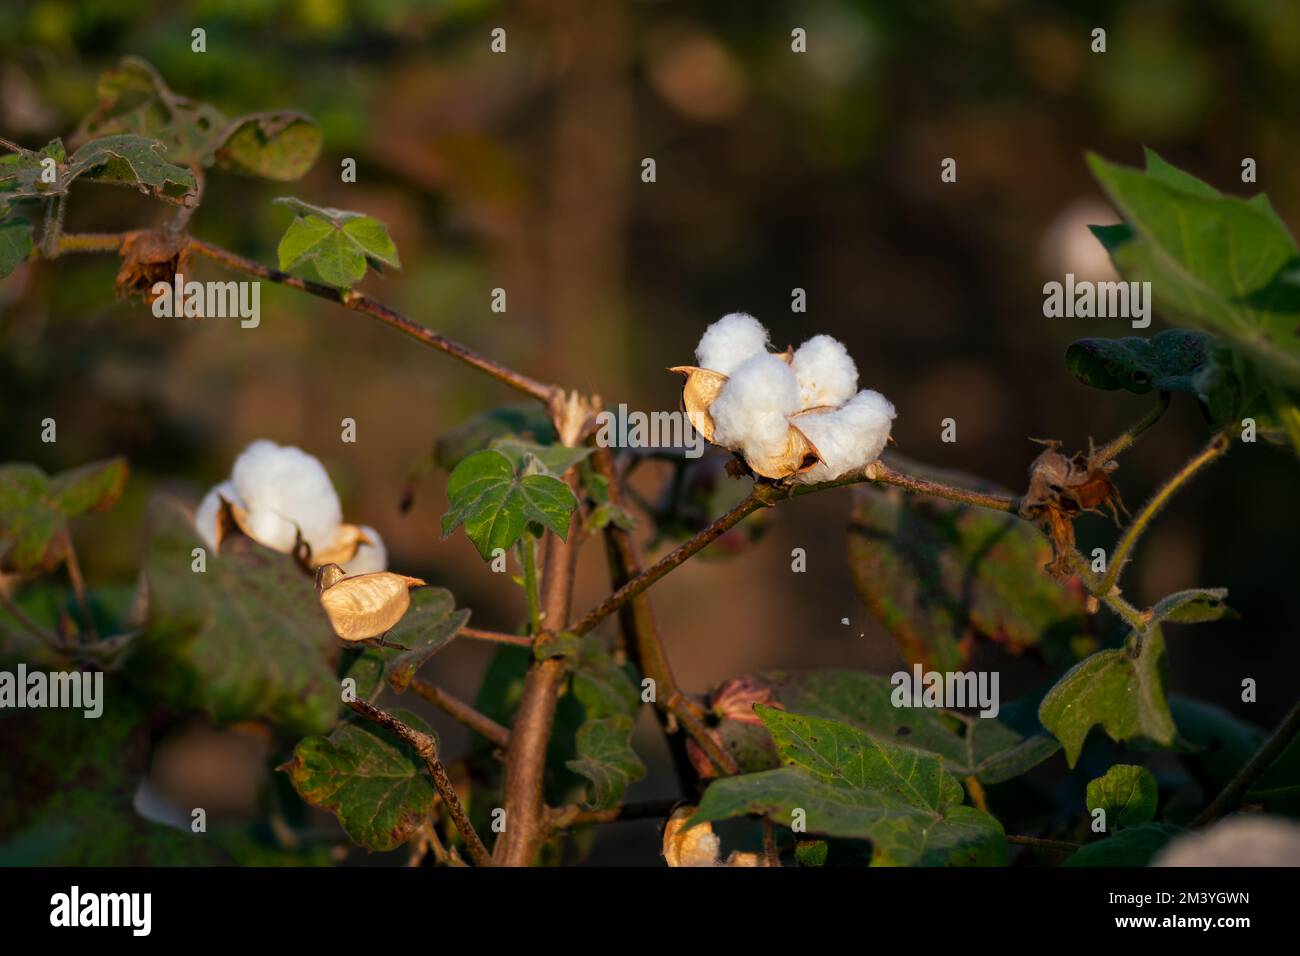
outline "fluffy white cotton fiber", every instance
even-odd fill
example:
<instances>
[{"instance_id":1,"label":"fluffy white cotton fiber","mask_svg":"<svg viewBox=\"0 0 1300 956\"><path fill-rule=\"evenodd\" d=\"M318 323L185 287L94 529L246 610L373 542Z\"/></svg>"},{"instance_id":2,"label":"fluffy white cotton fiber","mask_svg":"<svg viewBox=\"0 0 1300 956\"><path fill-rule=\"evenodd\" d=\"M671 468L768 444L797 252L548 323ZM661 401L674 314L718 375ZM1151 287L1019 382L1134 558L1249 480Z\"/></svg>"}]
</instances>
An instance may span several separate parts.
<instances>
[{"instance_id":1,"label":"fluffy white cotton fiber","mask_svg":"<svg viewBox=\"0 0 1300 956\"><path fill-rule=\"evenodd\" d=\"M696 350L696 356L699 367L730 375L742 364L750 358L766 352L769 340L768 331L753 317L745 313L731 313L714 322L704 331Z\"/></svg>"},{"instance_id":2,"label":"fluffy white cotton fiber","mask_svg":"<svg viewBox=\"0 0 1300 956\"><path fill-rule=\"evenodd\" d=\"M341 566L348 575L365 574L387 570L387 553L382 539L374 528L367 526L362 526L362 530L371 543L361 543L355 556Z\"/></svg>"},{"instance_id":3,"label":"fluffy white cotton fiber","mask_svg":"<svg viewBox=\"0 0 1300 956\"><path fill-rule=\"evenodd\" d=\"M231 477L238 499L248 511L251 537L277 551L292 551L298 529L314 552L329 547L342 520L340 502L327 473L319 460L295 447L278 445L272 441L260 440L248 446L235 461Z\"/></svg>"},{"instance_id":4,"label":"fluffy white cotton fiber","mask_svg":"<svg viewBox=\"0 0 1300 956\"><path fill-rule=\"evenodd\" d=\"M812 484L835 479L878 458L887 441L895 414L894 406L879 392L864 390L841 407L831 411L798 417L793 422L818 449L822 462L798 476L799 483Z\"/></svg>"},{"instance_id":5,"label":"fluffy white cotton fiber","mask_svg":"<svg viewBox=\"0 0 1300 956\"><path fill-rule=\"evenodd\" d=\"M218 546L216 538L217 518L221 508L221 498L242 505L232 482L227 480L212 488L204 497L195 512L195 526L200 536L210 550L216 551Z\"/></svg>"},{"instance_id":6,"label":"fluffy white cotton fiber","mask_svg":"<svg viewBox=\"0 0 1300 956\"><path fill-rule=\"evenodd\" d=\"M793 370L776 355L764 352L750 358L736 368L709 409L715 427L714 442L733 450L740 450L749 458L763 459L784 453L789 434L789 417L800 410L798 387Z\"/></svg>"},{"instance_id":7,"label":"fluffy white cotton fiber","mask_svg":"<svg viewBox=\"0 0 1300 956\"><path fill-rule=\"evenodd\" d=\"M843 344L831 336L822 334L805 341L794 354L792 366L799 386L801 408L807 409L819 406L837 406L849 400L858 390L858 374L856 365Z\"/></svg>"}]
</instances>

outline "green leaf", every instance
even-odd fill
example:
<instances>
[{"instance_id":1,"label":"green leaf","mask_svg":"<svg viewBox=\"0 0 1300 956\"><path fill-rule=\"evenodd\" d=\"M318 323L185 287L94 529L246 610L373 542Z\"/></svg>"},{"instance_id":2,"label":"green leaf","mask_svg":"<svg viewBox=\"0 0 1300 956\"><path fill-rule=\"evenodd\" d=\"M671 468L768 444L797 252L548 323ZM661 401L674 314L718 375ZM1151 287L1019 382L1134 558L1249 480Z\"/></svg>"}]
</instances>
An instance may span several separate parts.
<instances>
[{"instance_id":1,"label":"green leaf","mask_svg":"<svg viewBox=\"0 0 1300 956\"><path fill-rule=\"evenodd\" d=\"M1118 270L1128 281L1151 281L1156 310L1169 321L1210 331L1223 337L1281 385L1300 389L1300 338L1295 333L1298 318L1289 308L1290 263L1297 257L1297 247L1287 229L1262 195L1248 200L1223 195L1147 151L1147 171L1122 167L1089 155L1089 166L1133 233L1130 239L1108 249Z\"/></svg>"},{"instance_id":2,"label":"green leaf","mask_svg":"<svg viewBox=\"0 0 1300 956\"><path fill-rule=\"evenodd\" d=\"M507 551L519 540L531 521L548 528L563 539L567 537L570 517L577 507L577 501L568 485L553 476L541 474L519 474L506 456L496 450L486 450L467 456L449 476L447 488L450 510L441 520L444 538L462 525L484 560L489 560L497 547Z\"/></svg>"},{"instance_id":3,"label":"green leaf","mask_svg":"<svg viewBox=\"0 0 1300 956\"><path fill-rule=\"evenodd\" d=\"M499 452L508 458L517 470L523 471L527 466L530 458L538 462L546 474L559 478L572 467L587 458L594 450L592 446L570 447L558 444L544 445L510 436L494 439L489 447Z\"/></svg>"},{"instance_id":4,"label":"green leaf","mask_svg":"<svg viewBox=\"0 0 1300 956\"><path fill-rule=\"evenodd\" d=\"M690 825L748 814L770 815L779 822L794 820L796 811L803 811L808 832L831 836L870 839L874 845L873 865L1003 865L1006 860L1005 836L997 819L960 803L963 791L940 757L885 742L844 724L756 706L756 712L775 739L783 766L779 769L718 779L707 790Z\"/></svg>"},{"instance_id":5,"label":"green leaf","mask_svg":"<svg viewBox=\"0 0 1300 956\"><path fill-rule=\"evenodd\" d=\"M322 141L321 130L314 120L303 114L290 111L248 114L234 121L222 133L214 155L215 166L241 173L278 181L291 181L299 179L313 166L320 152Z\"/></svg>"},{"instance_id":6,"label":"green leaf","mask_svg":"<svg viewBox=\"0 0 1300 956\"><path fill-rule=\"evenodd\" d=\"M841 722L892 745L919 749L943 757L946 769L962 778L975 774L984 784L995 784L1023 774L1060 749L1055 739L1044 731L1021 735L999 720L928 708L896 707L893 702L894 687L891 679L859 671L824 670L796 672L772 671L740 679L750 685L770 692L769 702L793 713ZM719 731L732 750L750 754L742 764L748 770L776 765L775 756L762 750L768 736L764 728L720 714Z\"/></svg>"},{"instance_id":7,"label":"green leaf","mask_svg":"<svg viewBox=\"0 0 1300 956\"><path fill-rule=\"evenodd\" d=\"M26 260L33 248L32 236L33 230L29 221L21 217L13 217L0 222L0 280L9 275L15 268Z\"/></svg>"},{"instance_id":8,"label":"green leaf","mask_svg":"<svg viewBox=\"0 0 1300 956\"><path fill-rule=\"evenodd\" d=\"M81 122L77 136L78 142L113 134L135 134L162 141L172 162L188 166L215 166L235 172L283 181L301 178L314 162L321 147L321 131L313 119L292 110L253 114L231 120L215 107L175 94L150 64L136 57L124 57L117 67L100 75L97 108Z\"/></svg>"},{"instance_id":9,"label":"green leaf","mask_svg":"<svg viewBox=\"0 0 1300 956\"><path fill-rule=\"evenodd\" d=\"M1206 794L1218 794L1262 745L1267 735L1262 729L1229 713L1216 705L1178 695L1171 695L1169 704L1178 732L1178 740L1185 751L1179 755Z\"/></svg>"},{"instance_id":10,"label":"green leaf","mask_svg":"<svg viewBox=\"0 0 1300 956\"><path fill-rule=\"evenodd\" d=\"M400 269L397 251L384 224L375 218L354 212L313 206L293 197L280 197L273 202L293 207L299 213L286 231L278 246L279 266L283 272L310 264L323 282L341 289L350 288L364 277L368 265L385 264Z\"/></svg>"},{"instance_id":11,"label":"green leaf","mask_svg":"<svg viewBox=\"0 0 1300 956\"><path fill-rule=\"evenodd\" d=\"M1227 588L1211 589L1189 589L1169 595L1158 602L1153 608L1151 625L1158 625L1164 622L1175 623L1198 623L1238 617L1237 613L1224 603L1227 596Z\"/></svg>"},{"instance_id":12,"label":"green leaf","mask_svg":"<svg viewBox=\"0 0 1300 956\"><path fill-rule=\"evenodd\" d=\"M1070 867L1140 867L1148 865L1159 851L1182 832L1182 828L1162 823L1146 823L1114 833L1103 839L1084 846L1063 864Z\"/></svg>"},{"instance_id":13,"label":"green leaf","mask_svg":"<svg viewBox=\"0 0 1300 956\"><path fill-rule=\"evenodd\" d=\"M1113 831L1117 826L1130 827L1149 822L1154 818L1157 805L1158 789L1154 775L1146 768L1134 765L1119 764L1110 767L1104 775L1089 782L1086 791L1087 808L1090 814L1099 809L1105 810L1106 830Z\"/></svg>"},{"instance_id":14,"label":"green leaf","mask_svg":"<svg viewBox=\"0 0 1300 956\"><path fill-rule=\"evenodd\" d=\"M191 170L167 162L163 157L166 147L158 141L134 135L119 135L92 140L78 149L70 159L65 169L60 170L58 192L65 192L74 180L83 177L91 181L133 186L141 192L170 203L189 206L197 200L197 182Z\"/></svg>"},{"instance_id":15,"label":"green leaf","mask_svg":"<svg viewBox=\"0 0 1300 956\"><path fill-rule=\"evenodd\" d=\"M1132 650L1134 642L1131 637L1126 648L1102 650L1083 660L1064 675L1044 698L1039 710L1040 721L1062 742L1069 766L1075 766L1089 731L1097 723L1117 743L1141 738L1165 746L1174 743L1175 727L1165 695L1164 639L1158 627L1153 625L1148 631L1137 653Z\"/></svg>"},{"instance_id":16,"label":"green leaf","mask_svg":"<svg viewBox=\"0 0 1300 956\"><path fill-rule=\"evenodd\" d=\"M566 762L567 768L591 781L591 798L588 805L600 809L606 809L617 805L629 784L645 776L646 768L631 746L630 739L634 728L632 719L622 714L594 720L589 720L578 729L576 740L578 758Z\"/></svg>"},{"instance_id":17,"label":"green leaf","mask_svg":"<svg viewBox=\"0 0 1300 956\"><path fill-rule=\"evenodd\" d=\"M617 664L600 637L590 634L583 637L573 668L573 688L575 696L583 706L588 720L617 715L634 718L641 702L639 693L627 666Z\"/></svg>"},{"instance_id":18,"label":"green leaf","mask_svg":"<svg viewBox=\"0 0 1300 956\"><path fill-rule=\"evenodd\" d=\"M1243 417L1267 418L1269 411L1264 389L1252 366L1221 341L1200 331L1174 329L1163 331L1148 339L1138 337L1081 339L1070 345L1065 356L1068 368L1083 383L1104 390L1124 389L1139 395L1153 390L1188 393L1199 401L1206 419L1216 429L1240 422ZM1261 423L1261 429L1271 441L1280 438L1268 432L1269 425Z\"/></svg>"},{"instance_id":19,"label":"green leaf","mask_svg":"<svg viewBox=\"0 0 1300 956\"><path fill-rule=\"evenodd\" d=\"M795 858L800 866L809 867L821 867L825 865L829 855L829 848L827 842L823 840L802 840L795 847Z\"/></svg>"},{"instance_id":20,"label":"green leaf","mask_svg":"<svg viewBox=\"0 0 1300 956\"><path fill-rule=\"evenodd\" d=\"M544 409L534 402L501 406L475 416L439 437L435 446L435 457L438 464L450 472L465 458L475 452L488 448L494 440L507 437L544 445L554 444L557 439L553 425Z\"/></svg>"},{"instance_id":21,"label":"green leaf","mask_svg":"<svg viewBox=\"0 0 1300 956\"><path fill-rule=\"evenodd\" d=\"M857 591L872 612L894 636L906 660L941 671L959 671L968 660L976 636L1017 651L1037 647L1051 660L1063 666L1075 659L1073 644L1088 631L1082 602L1041 571L1051 558L1051 546L1041 534L1015 516L949 502L912 498L895 488L854 487L848 544L849 563Z\"/></svg>"},{"instance_id":22,"label":"green leaf","mask_svg":"<svg viewBox=\"0 0 1300 956\"><path fill-rule=\"evenodd\" d=\"M0 571L23 573L53 570L65 558L68 519L87 512L105 510L118 499L124 487L128 469L124 458L115 458L88 465L50 477L34 465L16 464L0 466Z\"/></svg>"},{"instance_id":23,"label":"green leaf","mask_svg":"<svg viewBox=\"0 0 1300 956\"><path fill-rule=\"evenodd\" d=\"M437 792L421 758L410 747L383 729L348 721L335 728L327 737L313 736L301 740L295 748L292 759L280 768L287 771L295 789L306 802L334 813L353 842L374 851L390 851L405 842L421 826L433 809ZM420 731L433 734L426 724L414 715L399 711L393 715Z\"/></svg>"},{"instance_id":24,"label":"green leaf","mask_svg":"<svg viewBox=\"0 0 1300 956\"><path fill-rule=\"evenodd\" d=\"M221 722L263 718L303 733L320 733L334 725L342 698L333 667L338 647L313 586L289 556L278 554L245 539L232 539L219 556L208 552L205 572L192 571L193 549L204 547L183 510L174 502L156 501L151 509L152 534L143 567L148 597L148 622L134 645L126 666L134 682L157 698L183 710L202 709Z\"/></svg>"}]
</instances>

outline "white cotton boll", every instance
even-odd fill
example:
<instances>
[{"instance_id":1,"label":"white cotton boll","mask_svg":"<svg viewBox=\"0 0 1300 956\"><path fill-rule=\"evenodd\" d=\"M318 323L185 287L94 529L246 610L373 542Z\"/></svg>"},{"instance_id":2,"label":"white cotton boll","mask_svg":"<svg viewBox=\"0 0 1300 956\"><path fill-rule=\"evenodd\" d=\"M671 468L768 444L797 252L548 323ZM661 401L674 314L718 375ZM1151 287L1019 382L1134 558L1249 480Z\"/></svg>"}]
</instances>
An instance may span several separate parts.
<instances>
[{"instance_id":1,"label":"white cotton boll","mask_svg":"<svg viewBox=\"0 0 1300 956\"><path fill-rule=\"evenodd\" d=\"M822 462L797 477L801 483L810 484L836 479L877 459L886 444L895 414L894 406L881 393L867 390L859 393L843 406L835 410L796 418L793 423L808 437L820 454Z\"/></svg>"},{"instance_id":2,"label":"white cotton boll","mask_svg":"<svg viewBox=\"0 0 1300 956\"><path fill-rule=\"evenodd\" d=\"M847 401L857 392L858 376L856 365L843 344L829 335L817 335L802 344L794 354L792 365L800 391L801 408L807 409L819 406L837 406Z\"/></svg>"},{"instance_id":3,"label":"white cotton boll","mask_svg":"<svg viewBox=\"0 0 1300 956\"><path fill-rule=\"evenodd\" d=\"M276 445L273 441L259 440L248 446L235 461L231 477L237 493L248 513L250 536L266 546L281 552L292 551L298 529L314 553L326 549L333 540L342 519L340 502L327 473L319 460L295 447Z\"/></svg>"},{"instance_id":4,"label":"white cotton boll","mask_svg":"<svg viewBox=\"0 0 1300 956\"><path fill-rule=\"evenodd\" d=\"M369 540L369 544L362 542L353 558L341 566L349 576L385 571L387 570L387 552L382 539L374 528L362 525L361 530Z\"/></svg>"},{"instance_id":5,"label":"white cotton boll","mask_svg":"<svg viewBox=\"0 0 1300 956\"><path fill-rule=\"evenodd\" d=\"M695 353L699 367L713 370L729 375L743 363L754 356L767 351L769 335L766 329L753 317L745 313L730 313L708 326L701 338Z\"/></svg>"},{"instance_id":6,"label":"white cotton boll","mask_svg":"<svg viewBox=\"0 0 1300 956\"><path fill-rule=\"evenodd\" d=\"M784 453L789 434L789 416L799 411L798 386L793 372L787 364L775 355L764 352L751 358L736 368L709 409L715 428L714 441L723 447L744 452L748 458L766 458Z\"/></svg>"},{"instance_id":7,"label":"white cotton boll","mask_svg":"<svg viewBox=\"0 0 1300 956\"><path fill-rule=\"evenodd\" d=\"M221 498L242 506L233 483L227 480L212 488L205 496L196 509L194 519L196 530L208 548L215 552L219 547L216 537L217 527L217 518L221 508Z\"/></svg>"}]
</instances>

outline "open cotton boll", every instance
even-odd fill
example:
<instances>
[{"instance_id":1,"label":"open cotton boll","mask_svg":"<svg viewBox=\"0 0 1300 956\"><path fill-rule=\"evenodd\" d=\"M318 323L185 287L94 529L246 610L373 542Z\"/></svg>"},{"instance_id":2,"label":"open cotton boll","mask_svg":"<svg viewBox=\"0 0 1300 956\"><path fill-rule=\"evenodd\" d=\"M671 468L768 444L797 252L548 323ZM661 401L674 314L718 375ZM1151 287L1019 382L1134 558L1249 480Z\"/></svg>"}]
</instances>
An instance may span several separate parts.
<instances>
[{"instance_id":1,"label":"open cotton boll","mask_svg":"<svg viewBox=\"0 0 1300 956\"><path fill-rule=\"evenodd\" d=\"M797 383L792 369L776 355L764 352L750 358L735 369L709 409L715 426L714 441L724 447L743 451L747 457L762 458L779 455L784 451L789 437L789 416L799 411L799 396Z\"/></svg>"},{"instance_id":2,"label":"open cotton boll","mask_svg":"<svg viewBox=\"0 0 1300 956\"><path fill-rule=\"evenodd\" d=\"M255 540L277 551L292 551L298 529L314 552L326 549L332 541L342 520L340 502L327 473L318 459L296 447L278 445L267 440L259 440L248 446L236 459L232 472L232 480L239 498L248 511L249 533Z\"/></svg>"},{"instance_id":3,"label":"open cotton boll","mask_svg":"<svg viewBox=\"0 0 1300 956\"><path fill-rule=\"evenodd\" d=\"M792 365L800 391L801 409L807 409L819 406L838 406L850 399L857 392L858 376L856 365L843 344L831 336L822 334L809 339L794 353Z\"/></svg>"},{"instance_id":4,"label":"open cotton boll","mask_svg":"<svg viewBox=\"0 0 1300 956\"><path fill-rule=\"evenodd\" d=\"M887 441L895 414L894 406L880 393L864 389L839 409L795 418L793 423L804 433L817 449L823 461L797 477L800 483L811 484L833 480L878 458Z\"/></svg>"},{"instance_id":5,"label":"open cotton boll","mask_svg":"<svg viewBox=\"0 0 1300 956\"><path fill-rule=\"evenodd\" d=\"M362 526L361 530L369 540L369 544L362 542L353 558L341 565L349 576L385 571L387 570L387 552L382 539L376 530L369 526Z\"/></svg>"},{"instance_id":6,"label":"open cotton boll","mask_svg":"<svg viewBox=\"0 0 1300 956\"><path fill-rule=\"evenodd\" d=\"M767 351L769 333L754 317L745 313L730 313L707 327L700 340L695 353L699 367L709 369L729 375L743 363L754 356Z\"/></svg>"},{"instance_id":7,"label":"open cotton boll","mask_svg":"<svg viewBox=\"0 0 1300 956\"><path fill-rule=\"evenodd\" d=\"M234 485L231 481L227 480L209 490L196 509L194 519L196 530L208 548L214 552L218 549L217 534L217 518L221 508L221 498L242 506Z\"/></svg>"}]
</instances>

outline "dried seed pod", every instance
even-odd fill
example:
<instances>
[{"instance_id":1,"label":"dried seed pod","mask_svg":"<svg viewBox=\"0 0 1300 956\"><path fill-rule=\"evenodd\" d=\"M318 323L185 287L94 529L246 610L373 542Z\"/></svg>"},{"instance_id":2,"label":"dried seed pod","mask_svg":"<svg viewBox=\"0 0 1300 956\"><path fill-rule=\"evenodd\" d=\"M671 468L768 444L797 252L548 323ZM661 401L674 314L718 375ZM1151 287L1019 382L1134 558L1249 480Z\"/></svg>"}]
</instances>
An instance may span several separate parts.
<instances>
[{"instance_id":1,"label":"dried seed pod","mask_svg":"<svg viewBox=\"0 0 1300 956\"><path fill-rule=\"evenodd\" d=\"M121 265L114 284L119 300L138 295L151 305L157 296L151 291L158 282L173 285L177 273L189 274L189 239L184 233L163 229L159 230L142 230L127 233L120 245Z\"/></svg>"},{"instance_id":2,"label":"dried seed pod","mask_svg":"<svg viewBox=\"0 0 1300 956\"><path fill-rule=\"evenodd\" d=\"M669 867L708 867L717 866L720 852L720 838L714 833L711 823L704 823L689 829L684 828L697 808L688 806L676 809L665 825L662 853Z\"/></svg>"},{"instance_id":3,"label":"dried seed pod","mask_svg":"<svg viewBox=\"0 0 1300 956\"><path fill-rule=\"evenodd\" d=\"M223 495L219 495L220 505L216 518L214 538L217 552L220 553L222 543L225 539L233 534L240 534L252 539L251 524L247 510L237 503L227 498Z\"/></svg>"},{"instance_id":4,"label":"dried seed pod","mask_svg":"<svg viewBox=\"0 0 1300 956\"><path fill-rule=\"evenodd\" d=\"M345 641L359 641L383 635L400 621L410 606L409 589L427 584L423 580L389 572L378 572L350 577L336 564L325 564L318 569L316 584L321 603L336 634Z\"/></svg>"},{"instance_id":5,"label":"dried seed pod","mask_svg":"<svg viewBox=\"0 0 1300 956\"><path fill-rule=\"evenodd\" d=\"M693 427L710 443L714 440L715 425L708 410L729 378L725 374L708 369L691 366L677 366L668 370L685 376L682 397L682 407Z\"/></svg>"},{"instance_id":6,"label":"dried seed pod","mask_svg":"<svg viewBox=\"0 0 1300 956\"><path fill-rule=\"evenodd\" d=\"M744 456L746 462L754 473L762 477L777 480L785 479L812 468L822 460L816 447L798 427L791 424L788 430L786 446L780 454L766 456L752 456L746 452Z\"/></svg>"}]
</instances>

